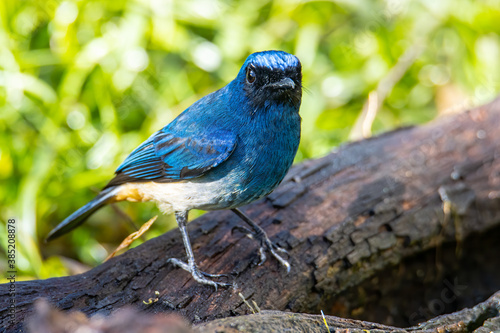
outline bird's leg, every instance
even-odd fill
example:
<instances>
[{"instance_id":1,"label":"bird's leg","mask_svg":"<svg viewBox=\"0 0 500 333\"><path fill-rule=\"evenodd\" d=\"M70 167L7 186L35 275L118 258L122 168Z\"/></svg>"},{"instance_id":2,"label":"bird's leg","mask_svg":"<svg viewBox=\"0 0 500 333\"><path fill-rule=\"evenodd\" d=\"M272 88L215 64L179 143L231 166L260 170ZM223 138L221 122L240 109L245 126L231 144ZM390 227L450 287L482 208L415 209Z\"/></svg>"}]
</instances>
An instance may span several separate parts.
<instances>
[{"instance_id":1,"label":"bird's leg","mask_svg":"<svg viewBox=\"0 0 500 333\"><path fill-rule=\"evenodd\" d=\"M269 238L264 230L254 222L245 214L238 209L235 208L231 210L250 226L252 230L249 230L243 227L234 227L237 229L241 230L248 235L255 239L260 243L260 247L259 251L261 260L259 264L260 265L265 262L266 259L265 250L268 250L282 265L286 267L288 273L290 270L290 266L289 262L281 257L277 252L288 253L287 251L273 243Z\"/></svg>"},{"instance_id":2,"label":"bird's leg","mask_svg":"<svg viewBox=\"0 0 500 333\"><path fill-rule=\"evenodd\" d=\"M213 281L207 278L225 277L228 275L220 274L209 274L202 271L197 267L186 227L187 223L187 211L181 212L175 212L175 217L182 235L183 241L185 248L188 261L187 263L175 258L171 258L167 260L167 261L191 273L192 277L198 282L204 284L214 286L217 291L217 286L231 286L230 284L222 283Z\"/></svg>"}]
</instances>

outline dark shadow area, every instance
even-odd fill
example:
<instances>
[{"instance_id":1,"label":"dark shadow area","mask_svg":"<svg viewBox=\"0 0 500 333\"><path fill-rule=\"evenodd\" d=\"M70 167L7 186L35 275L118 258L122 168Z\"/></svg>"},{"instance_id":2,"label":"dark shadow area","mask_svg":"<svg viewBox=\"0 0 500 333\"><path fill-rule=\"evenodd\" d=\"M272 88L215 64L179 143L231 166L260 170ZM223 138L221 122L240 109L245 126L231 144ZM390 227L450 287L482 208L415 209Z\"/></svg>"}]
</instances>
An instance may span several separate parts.
<instances>
[{"instance_id":1,"label":"dark shadow area","mask_svg":"<svg viewBox=\"0 0 500 333\"><path fill-rule=\"evenodd\" d=\"M328 310L329 314L356 319L403 327L412 326L440 315L454 312L464 308L471 307L485 300L500 289L500 240L500 228L495 228L484 234L476 234L469 237L462 243L452 243L446 244L439 248L430 250L405 260L396 266L385 270L356 287L341 293Z\"/></svg>"}]
</instances>

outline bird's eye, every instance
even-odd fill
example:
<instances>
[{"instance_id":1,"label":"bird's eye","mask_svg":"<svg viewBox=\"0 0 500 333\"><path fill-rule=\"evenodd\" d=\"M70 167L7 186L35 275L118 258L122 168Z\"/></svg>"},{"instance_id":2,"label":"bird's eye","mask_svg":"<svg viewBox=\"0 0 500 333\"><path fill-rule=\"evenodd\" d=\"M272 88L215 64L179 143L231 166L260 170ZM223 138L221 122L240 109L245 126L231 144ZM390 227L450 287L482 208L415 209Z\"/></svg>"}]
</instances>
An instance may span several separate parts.
<instances>
[{"instance_id":1,"label":"bird's eye","mask_svg":"<svg viewBox=\"0 0 500 333\"><path fill-rule=\"evenodd\" d=\"M248 68L247 70L246 77L247 82L251 84L256 81L256 76L255 72L252 68Z\"/></svg>"}]
</instances>

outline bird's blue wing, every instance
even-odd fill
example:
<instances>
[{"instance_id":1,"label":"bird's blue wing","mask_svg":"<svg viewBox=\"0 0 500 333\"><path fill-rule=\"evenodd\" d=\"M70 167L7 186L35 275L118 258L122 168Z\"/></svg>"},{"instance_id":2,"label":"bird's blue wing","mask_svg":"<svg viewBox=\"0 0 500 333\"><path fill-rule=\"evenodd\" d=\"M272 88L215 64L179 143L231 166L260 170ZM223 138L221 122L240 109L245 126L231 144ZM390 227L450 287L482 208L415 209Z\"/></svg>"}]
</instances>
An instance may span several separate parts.
<instances>
[{"instance_id":1,"label":"bird's blue wing","mask_svg":"<svg viewBox=\"0 0 500 333\"><path fill-rule=\"evenodd\" d=\"M174 133L165 128L152 136L132 152L118 168L115 177L106 187L114 186L128 182L140 182L147 181L168 182L199 177L209 170L215 167L227 159L235 149L237 140L236 135L230 131L220 129L210 130L206 129L200 133Z\"/></svg>"}]
</instances>

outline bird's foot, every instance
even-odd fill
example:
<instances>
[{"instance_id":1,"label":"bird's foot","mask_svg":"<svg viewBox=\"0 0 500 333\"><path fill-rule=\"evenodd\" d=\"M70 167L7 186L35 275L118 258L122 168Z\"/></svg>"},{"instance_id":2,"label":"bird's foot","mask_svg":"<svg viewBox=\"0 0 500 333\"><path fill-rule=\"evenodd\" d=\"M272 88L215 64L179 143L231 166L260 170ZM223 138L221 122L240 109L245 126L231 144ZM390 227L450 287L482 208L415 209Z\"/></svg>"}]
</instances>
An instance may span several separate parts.
<instances>
[{"instance_id":1,"label":"bird's foot","mask_svg":"<svg viewBox=\"0 0 500 333\"><path fill-rule=\"evenodd\" d=\"M235 226L232 231L237 230L245 234L249 237L257 240L260 244L259 252L260 256L260 260L259 265L261 265L267 260L266 254L266 250L270 252L274 258L280 262L286 269L288 274L290 271L290 263L277 253L280 252L288 255L288 252L271 241L265 232L260 227L255 231L239 226Z\"/></svg>"},{"instance_id":2,"label":"bird's foot","mask_svg":"<svg viewBox=\"0 0 500 333\"><path fill-rule=\"evenodd\" d=\"M218 286L227 287L231 286L231 284L223 283L214 281L209 278L218 278L223 277L228 278L228 274L211 274L204 272L199 269L195 263L187 263L175 258L171 258L166 261L178 267L179 267L188 272L190 272L195 281L204 284L213 286L217 291Z\"/></svg>"}]
</instances>

